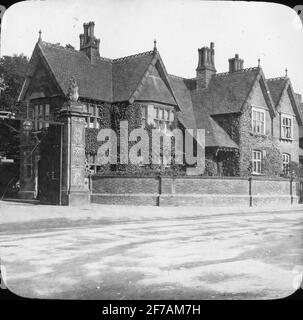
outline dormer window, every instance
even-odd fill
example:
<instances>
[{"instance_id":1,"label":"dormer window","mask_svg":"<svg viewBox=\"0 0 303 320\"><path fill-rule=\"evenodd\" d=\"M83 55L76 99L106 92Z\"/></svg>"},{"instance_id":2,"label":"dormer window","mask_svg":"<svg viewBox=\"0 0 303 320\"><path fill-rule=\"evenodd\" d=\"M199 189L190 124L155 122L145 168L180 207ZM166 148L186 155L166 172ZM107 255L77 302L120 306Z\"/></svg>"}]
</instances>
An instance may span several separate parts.
<instances>
[{"instance_id":1,"label":"dormer window","mask_svg":"<svg viewBox=\"0 0 303 320\"><path fill-rule=\"evenodd\" d=\"M260 108L253 107L252 110L252 129L253 133L258 134L265 134L265 110L264 110Z\"/></svg>"},{"instance_id":2,"label":"dormer window","mask_svg":"<svg viewBox=\"0 0 303 320\"><path fill-rule=\"evenodd\" d=\"M286 139L291 140L293 137L293 117L289 115L281 115L281 137L282 139Z\"/></svg>"}]
</instances>

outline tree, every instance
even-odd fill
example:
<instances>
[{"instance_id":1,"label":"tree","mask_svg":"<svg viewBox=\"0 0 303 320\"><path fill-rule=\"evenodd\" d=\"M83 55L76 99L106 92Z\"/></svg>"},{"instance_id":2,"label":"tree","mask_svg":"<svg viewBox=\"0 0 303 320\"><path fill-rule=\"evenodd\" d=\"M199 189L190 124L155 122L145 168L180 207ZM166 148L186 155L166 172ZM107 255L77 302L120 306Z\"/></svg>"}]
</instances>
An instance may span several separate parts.
<instances>
[{"instance_id":1,"label":"tree","mask_svg":"<svg viewBox=\"0 0 303 320\"><path fill-rule=\"evenodd\" d=\"M28 58L22 54L20 55L6 56L0 57L0 110L16 112L18 108L17 103L18 96L21 90L26 74L28 63ZM20 133L19 135L20 125L19 121L0 119L0 156L5 156L13 158L17 160L19 156L19 143Z\"/></svg>"},{"instance_id":2,"label":"tree","mask_svg":"<svg viewBox=\"0 0 303 320\"><path fill-rule=\"evenodd\" d=\"M14 111L15 106L25 78L28 64L28 59L24 54L19 55L15 55L11 56L4 56L0 58L0 77L1 81L0 110Z\"/></svg>"}]
</instances>

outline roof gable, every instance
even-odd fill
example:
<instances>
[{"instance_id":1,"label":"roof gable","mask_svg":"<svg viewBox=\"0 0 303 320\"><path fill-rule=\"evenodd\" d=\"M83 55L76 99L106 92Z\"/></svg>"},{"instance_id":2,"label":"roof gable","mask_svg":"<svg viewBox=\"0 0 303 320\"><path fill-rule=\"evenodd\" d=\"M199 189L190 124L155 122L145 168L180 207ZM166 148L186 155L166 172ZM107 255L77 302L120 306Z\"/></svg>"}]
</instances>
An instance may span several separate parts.
<instances>
[{"instance_id":1,"label":"roof gable","mask_svg":"<svg viewBox=\"0 0 303 320\"><path fill-rule=\"evenodd\" d=\"M274 105L265 77L261 68L258 68L259 72L256 77L255 81L247 98L245 102L242 107L243 110L244 106L248 104L251 105L254 103L254 100L258 94L262 94L262 99L263 97L265 101L271 115L273 118L275 115L275 110ZM256 102L260 101L259 97ZM257 90L261 88L261 92Z\"/></svg>"},{"instance_id":2,"label":"roof gable","mask_svg":"<svg viewBox=\"0 0 303 320\"><path fill-rule=\"evenodd\" d=\"M261 107L265 109L268 109L268 106L262 90L260 81L257 81L256 87L255 88L250 102L252 106Z\"/></svg>"},{"instance_id":3,"label":"roof gable","mask_svg":"<svg viewBox=\"0 0 303 320\"><path fill-rule=\"evenodd\" d=\"M295 114L299 125L303 125L303 119L300 110L300 106L296 99L295 94L292 87L290 79L286 77L282 77L284 78L280 78L268 79L267 81L271 94L274 98L272 99L275 100L275 109L280 112L286 112Z\"/></svg>"},{"instance_id":4,"label":"roof gable","mask_svg":"<svg viewBox=\"0 0 303 320\"><path fill-rule=\"evenodd\" d=\"M176 100L174 91L171 84L166 70L160 55L155 47L153 51L153 57L144 74L134 91L130 98L129 97L129 102L132 103L136 100L138 100L144 85L146 82L149 76L153 71L155 67L156 67L160 77L163 80L171 94L174 100L174 104L177 105L177 101Z\"/></svg>"},{"instance_id":5,"label":"roof gable","mask_svg":"<svg viewBox=\"0 0 303 320\"><path fill-rule=\"evenodd\" d=\"M112 79L113 83L113 97L112 101L126 101L130 99L138 87L148 68L154 57L154 52L152 51L147 52L131 56L114 60L112 65L113 75Z\"/></svg>"},{"instance_id":6,"label":"roof gable","mask_svg":"<svg viewBox=\"0 0 303 320\"><path fill-rule=\"evenodd\" d=\"M55 77L65 95L68 91L70 79L72 77L76 80L79 87L79 95L82 97L110 102L112 99L112 66L110 60L99 58L94 66L91 64L89 58L82 52L43 42L38 44L44 57Z\"/></svg>"},{"instance_id":7,"label":"roof gable","mask_svg":"<svg viewBox=\"0 0 303 320\"><path fill-rule=\"evenodd\" d=\"M277 78L267 79L266 81L275 107L276 107L281 98L282 92L285 86L286 82L286 78L282 77L284 78Z\"/></svg>"},{"instance_id":8,"label":"roof gable","mask_svg":"<svg viewBox=\"0 0 303 320\"><path fill-rule=\"evenodd\" d=\"M176 103L174 98L165 81L159 73L157 63L151 69L147 76L142 88L140 92L137 97L137 100L144 101L154 101L166 104L175 105Z\"/></svg>"},{"instance_id":9,"label":"roof gable","mask_svg":"<svg viewBox=\"0 0 303 320\"><path fill-rule=\"evenodd\" d=\"M35 77L43 74L47 74L51 81L51 82L58 92L63 94L62 90L55 77L50 67L47 63L37 43L34 49L33 53L29 62L25 79L18 97L18 101L32 98L27 95L28 91L35 81ZM37 88L37 83L33 85L36 86Z\"/></svg>"}]
</instances>

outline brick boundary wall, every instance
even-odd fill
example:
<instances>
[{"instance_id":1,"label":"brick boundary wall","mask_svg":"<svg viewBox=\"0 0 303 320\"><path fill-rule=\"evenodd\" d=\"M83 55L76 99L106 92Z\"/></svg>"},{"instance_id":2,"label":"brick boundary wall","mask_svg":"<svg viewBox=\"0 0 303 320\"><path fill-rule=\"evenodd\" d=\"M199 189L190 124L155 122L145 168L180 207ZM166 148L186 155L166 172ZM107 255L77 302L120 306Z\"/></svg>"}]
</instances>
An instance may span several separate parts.
<instances>
[{"instance_id":1,"label":"brick boundary wall","mask_svg":"<svg viewBox=\"0 0 303 320\"><path fill-rule=\"evenodd\" d=\"M219 207L226 206L281 206L297 204L302 193L299 193L300 182L288 179L254 177L250 178L230 177L204 177L196 176L170 177L162 176L155 177L123 176L95 175L91 177L91 203L108 204L147 205L158 206L215 206Z\"/></svg>"}]
</instances>

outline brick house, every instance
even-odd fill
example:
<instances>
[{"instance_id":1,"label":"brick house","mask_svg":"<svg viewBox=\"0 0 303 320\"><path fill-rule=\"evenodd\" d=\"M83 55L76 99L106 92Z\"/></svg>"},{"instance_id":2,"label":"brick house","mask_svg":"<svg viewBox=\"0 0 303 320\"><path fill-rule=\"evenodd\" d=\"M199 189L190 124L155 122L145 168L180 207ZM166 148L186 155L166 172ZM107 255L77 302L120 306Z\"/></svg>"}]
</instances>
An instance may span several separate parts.
<instances>
[{"instance_id":1,"label":"brick house","mask_svg":"<svg viewBox=\"0 0 303 320\"><path fill-rule=\"evenodd\" d=\"M207 173L232 176L255 174L278 175L288 166L291 161L299 162L299 125L302 125L302 113L300 116L298 98L293 91L289 77L266 79L261 66L244 69L244 61L237 55L229 60L229 71L224 73L216 73L214 44L198 49L198 65L195 78L187 79L168 74L155 44L153 50L126 57L115 59L100 57L100 40L94 36L94 22L84 23L84 33L80 35L80 50L45 42L39 37L30 60L27 76L20 93L19 100L28 106L28 114L32 118L36 132L45 132L50 127L48 121L57 121L60 111L66 102L71 78L75 79L79 88L79 102L85 106L84 115L86 131L92 130L97 131L102 127L113 126L113 110L126 114L131 110L137 109L136 127L150 123L159 128L167 128L175 121L180 127L192 129L199 128L205 129L206 172L211 166L213 171ZM51 180L58 181L58 169L61 161L58 157L58 144L54 143L54 150L47 147L34 149L35 144L32 139L24 138L21 144L21 194L26 197L37 196L45 171ZM91 169L96 172L100 169L96 159L96 152L89 149L86 144L86 160Z\"/></svg>"}]
</instances>

